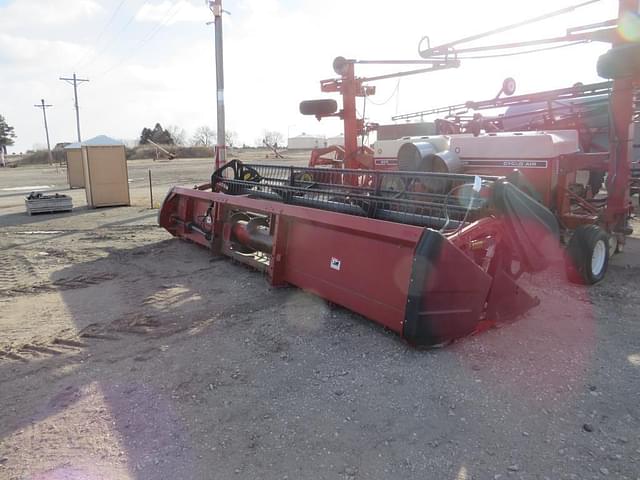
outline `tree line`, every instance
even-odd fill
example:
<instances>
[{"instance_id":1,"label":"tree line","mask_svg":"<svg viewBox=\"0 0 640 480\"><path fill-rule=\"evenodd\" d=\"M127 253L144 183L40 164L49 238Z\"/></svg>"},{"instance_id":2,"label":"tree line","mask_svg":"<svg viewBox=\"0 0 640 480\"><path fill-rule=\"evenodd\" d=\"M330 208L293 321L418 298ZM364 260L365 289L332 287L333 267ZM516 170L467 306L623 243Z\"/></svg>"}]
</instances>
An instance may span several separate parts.
<instances>
[{"instance_id":1,"label":"tree line","mask_svg":"<svg viewBox=\"0 0 640 480\"><path fill-rule=\"evenodd\" d=\"M190 137L184 129L174 125L168 127L165 129L157 122L153 128L143 128L139 138L139 144L142 145L155 143L161 145L191 146L212 147L217 144L217 136L215 131L211 127L204 125L197 128ZM262 137L255 140L255 146L261 146L266 144L273 146L283 145L284 137L279 131L269 130L264 129ZM225 144L230 147L238 146L237 132L228 129L225 134Z\"/></svg>"},{"instance_id":2,"label":"tree line","mask_svg":"<svg viewBox=\"0 0 640 480\"><path fill-rule=\"evenodd\" d=\"M210 127L205 125L198 127L190 137L184 129L174 125L164 129L159 122L152 128L143 128L140 135L139 140L140 145L150 144L154 143L162 145L191 146L214 147L217 143L217 136L215 131ZM226 145L233 147L237 142L237 135L234 131L230 130L225 133Z\"/></svg>"},{"instance_id":3,"label":"tree line","mask_svg":"<svg viewBox=\"0 0 640 480\"><path fill-rule=\"evenodd\" d=\"M214 147L217 143L217 136L215 131L211 127L204 125L197 128L190 137L184 129L174 125L164 129L159 122L152 128L143 127L138 141L140 145L145 145L155 143L161 145L192 146ZM4 116L0 114L0 156L2 156L2 161L7 153L7 147L15 144L14 139L17 138L13 127L9 125ZM255 140L255 145L260 146L266 144L277 147L283 143L284 137L280 132L272 130L265 129L262 134L263 137ZM236 132L232 130L228 130L225 134L225 145L232 147L237 146L238 141Z\"/></svg>"}]
</instances>

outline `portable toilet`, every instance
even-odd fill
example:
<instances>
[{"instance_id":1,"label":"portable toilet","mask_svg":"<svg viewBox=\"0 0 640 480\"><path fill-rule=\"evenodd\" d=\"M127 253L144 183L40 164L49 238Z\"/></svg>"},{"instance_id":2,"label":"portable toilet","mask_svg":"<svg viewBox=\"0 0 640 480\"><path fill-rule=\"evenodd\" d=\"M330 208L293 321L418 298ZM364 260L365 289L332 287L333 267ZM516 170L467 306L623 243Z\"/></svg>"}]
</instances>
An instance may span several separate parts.
<instances>
[{"instance_id":1,"label":"portable toilet","mask_svg":"<svg viewBox=\"0 0 640 480\"><path fill-rule=\"evenodd\" d=\"M117 206L130 205L130 196L128 182L127 162L124 143L102 135L83 142L81 150L85 189L87 205L92 208L110 206Z\"/></svg>"},{"instance_id":2,"label":"portable toilet","mask_svg":"<svg viewBox=\"0 0 640 480\"><path fill-rule=\"evenodd\" d=\"M64 147L67 169L67 177L70 188L84 188L85 185L84 180L83 164L82 160L81 143L73 143Z\"/></svg>"}]
</instances>

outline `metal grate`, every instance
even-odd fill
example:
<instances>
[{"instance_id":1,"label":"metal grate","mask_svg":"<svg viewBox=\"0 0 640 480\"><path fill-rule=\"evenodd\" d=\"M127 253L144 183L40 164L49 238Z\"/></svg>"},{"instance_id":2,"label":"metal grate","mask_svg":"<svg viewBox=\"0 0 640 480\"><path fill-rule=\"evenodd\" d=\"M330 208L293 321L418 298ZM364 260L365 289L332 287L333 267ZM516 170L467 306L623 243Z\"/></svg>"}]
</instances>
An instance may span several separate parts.
<instances>
[{"instance_id":1,"label":"metal grate","mask_svg":"<svg viewBox=\"0 0 640 480\"><path fill-rule=\"evenodd\" d=\"M473 191L475 175L413 172L396 172L297 167L251 164L244 164L234 171L232 178L225 177L223 170L214 175L214 183L217 189L236 195L244 195L308 207L334 211L342 213L435 228L457 228L465 223L486 215L489 207L491 186L501 177L481 176L483 188L479 194Z\"/></svg>"}]
</instances>

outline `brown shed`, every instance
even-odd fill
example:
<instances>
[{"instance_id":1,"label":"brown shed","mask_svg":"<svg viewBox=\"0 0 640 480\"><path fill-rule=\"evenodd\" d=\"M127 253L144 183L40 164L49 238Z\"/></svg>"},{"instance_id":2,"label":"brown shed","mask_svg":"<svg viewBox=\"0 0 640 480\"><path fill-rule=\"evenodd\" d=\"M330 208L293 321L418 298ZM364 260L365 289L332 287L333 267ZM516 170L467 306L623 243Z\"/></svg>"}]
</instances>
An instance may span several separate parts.
<instances>
[{"instance_id":1,"label":"brown shed","mask_svg":"<svg viewBox=\"0 0 640 480\"><path fill-rule=\"evenodd\" d=\"M67 167L67 176L70 189L71 188L85 188L84 178L81 147L81 143L74 143L64 147Z\"/></svg>"},{"instance_id":2,"label":"brown shed","mask_svg":"<svg viewBox=\"0 0 640 480\"><path fill-rule=\"evenodd\" d=\"M82 158L87 205L92 208L98 207L130 205L127 164L124 144L105 136L99 136L82 143Z\"/></svg>"}]
</instances>

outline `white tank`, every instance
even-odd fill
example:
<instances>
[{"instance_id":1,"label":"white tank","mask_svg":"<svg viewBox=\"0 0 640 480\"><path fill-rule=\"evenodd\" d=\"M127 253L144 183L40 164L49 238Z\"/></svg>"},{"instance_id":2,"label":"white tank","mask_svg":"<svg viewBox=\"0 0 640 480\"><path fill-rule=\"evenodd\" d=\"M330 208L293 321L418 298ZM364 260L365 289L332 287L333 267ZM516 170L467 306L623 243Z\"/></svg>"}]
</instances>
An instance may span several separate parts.
<instances>
[{"instance_id":1,"label":"white tank","mask_svg":"<svg viewBox=\"0 0 640 480\"><path fill-rule=\"evenodd\" d=\"M391 140L379 140L373 143L374 157L375 165L384 165L392 163L397 163L398 152L403 144L408 143L430 143L436 152L440 152L449 150L449 136L439 135L431 136L407 137Z\"/></svg>"},{"instance_id":2,"label":"white tank","mask_svg":"<svg viewBox=\"0 0 640 480\"><path fill-rule=\"evenodd\" d=\"M531 159L545 159L556 158L561 155L574 153L579 151L578 133L574 130L557 130L559 131L539 132L534 131L494 133L482 134L476 137L470 134L455 135L451 136L450 149L462 159L524 160Z\"/></svg>"}]
</instances>

